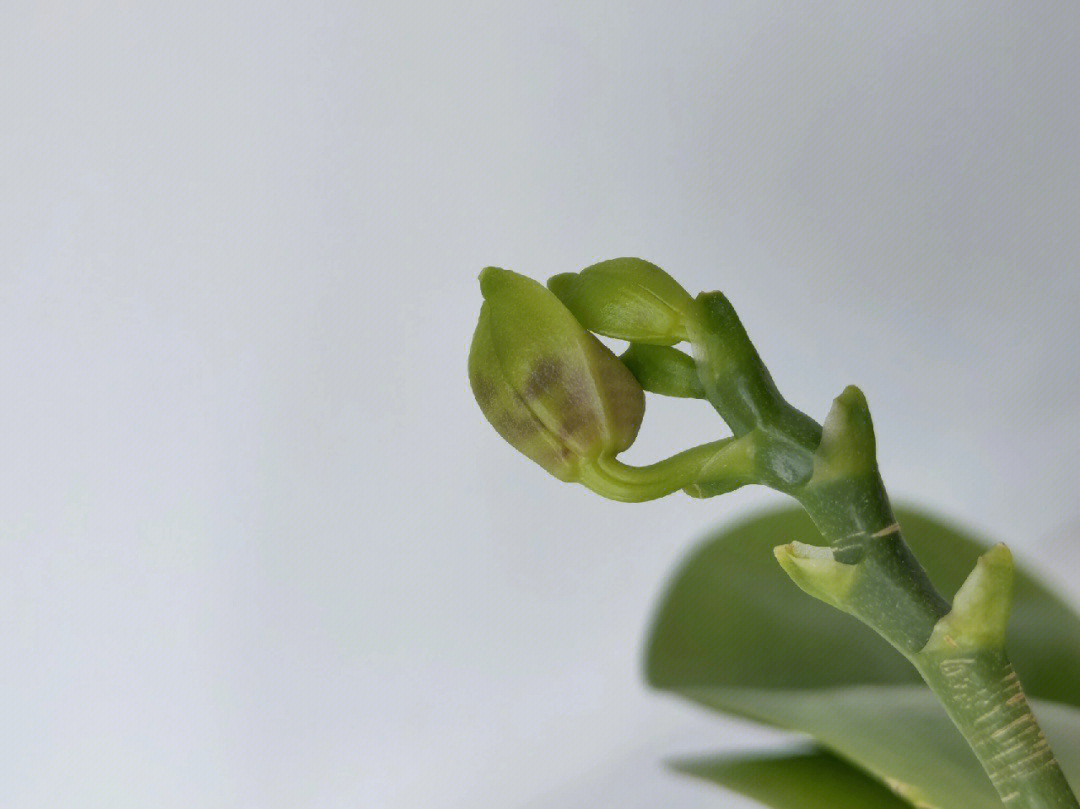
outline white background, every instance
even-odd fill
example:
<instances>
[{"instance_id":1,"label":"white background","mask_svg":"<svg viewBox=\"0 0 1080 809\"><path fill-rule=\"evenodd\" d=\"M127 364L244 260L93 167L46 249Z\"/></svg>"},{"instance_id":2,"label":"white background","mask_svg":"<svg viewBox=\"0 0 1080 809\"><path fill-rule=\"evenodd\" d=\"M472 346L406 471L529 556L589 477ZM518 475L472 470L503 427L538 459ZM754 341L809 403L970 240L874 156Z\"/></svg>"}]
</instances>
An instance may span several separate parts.
<instances>
[{"instance_id":1,"label":"white background","mask_svg":"<svg viewBox=\"0 0 1080 809\"><path fill-rule=\"evenodd\" d=\"M759 744L774 737L647 692L638 665L650 611L675 562L708 527L780 498L753 490L702 503L679 496L648 505L620 506L554 480L499 441L470 398L465 370L482 266L496 263L540 278L618 255L640 255L663 265L693 291L720 287L730 296L788 398L820 419L843 386L856 381L870 397L889 489L1010 542L1019 555L1077 592L1080 341L1080 7L1075 4L472 3L6 3L0 19L0 804L10 807L700 807L722 805L720 792L664 774L665 755ZM719 434L717 418L697 403L653 403L631 459L648 460Z\"/></svg>"}]
</instances>

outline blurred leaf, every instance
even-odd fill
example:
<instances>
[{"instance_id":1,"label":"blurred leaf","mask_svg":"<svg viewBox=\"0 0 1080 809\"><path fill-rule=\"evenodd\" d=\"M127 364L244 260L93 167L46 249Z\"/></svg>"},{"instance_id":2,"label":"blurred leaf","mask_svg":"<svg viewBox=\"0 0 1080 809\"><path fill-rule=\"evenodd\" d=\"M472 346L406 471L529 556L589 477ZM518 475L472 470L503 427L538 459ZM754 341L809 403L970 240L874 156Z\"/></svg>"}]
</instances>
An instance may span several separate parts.
<instances>
[{"instance_id":1,"label":"blurred leaf","mask_svg":"<svg viewBox=\"0 0 1080 809\"><path fill-rule=\"evenodd\" d=\"M721 531L695 551L675 577L659 609L648 646L647 675L651 685L678 692L690 687L715 686L766 689L811 689L863 684L909 684L922 682L911 665L875 633L851 617L809 597L796 587L776 562L771 548L791 541L824 544L804 512L794 508L758 516ZM1018 566L1015 584L1015 602L1009 625L1009 651L1028 695L1080 707L1080 620L1062 600ZM939 589L950 598L990 544L915 509L896 509L907 540Z\"/></svg>"},{"instance_id":2,"label":"blurred leaf","mask_svg":"<svg viewBox=\"0 0 1080 809\"><path fill-rule=\"evenodd\" d=\"M869 686L820 691L793 691L712 688L686 692L687 697L727 712L737 705L739 714L813 736L820 744L872 774L915 806L939 809L1003 809L1003 805L975 757L928 688L921 685L904 686ZM1080 709L1057 704L1033 701L1033 708L1069 781L1075 786L1080 785ZM817 787L808 777L805 782L808 791Z\"/></svg>"},{"instance_id":3,"label":"blurred leaf","mask_svg":"<svg viewBox=\"0 0 1080 809\"><path fill-rule=\"evenodd\" d=\"M820 749L775 755L748 757L721 757L674 762L676 770L720 785L774 809L910 809L910 805L896 796L879 782L832 754Z\"/></svg>"},{"instance_id":4,"label":"blurred leaf","mask_svg":"<svg viewBox=\"0 0 1080 809\"><path fill-rule=\"evenodd\" d=\"M699 548L676 576L659 609L648 648L647 667L649 682L714 709L810 735L825 747L880 779L914 804L949 809L1001 809L1001 803L970 749L910 664L878 636L855 619L805 595L785 575L771 554L774 546L792 541L823 544L809 520L800 510L791 509L753 518L723 531ZM1017 569L1014 607L1009 626L1009 650L1029 696L1033 698L1035 710L1068 778L1080 785L1080 710L1080 671L1080 619L1057 597L1022 568ZM953 595L988 544L919 511L896 510L910 545L942 592Z\"/></svg>"}]
</instances>

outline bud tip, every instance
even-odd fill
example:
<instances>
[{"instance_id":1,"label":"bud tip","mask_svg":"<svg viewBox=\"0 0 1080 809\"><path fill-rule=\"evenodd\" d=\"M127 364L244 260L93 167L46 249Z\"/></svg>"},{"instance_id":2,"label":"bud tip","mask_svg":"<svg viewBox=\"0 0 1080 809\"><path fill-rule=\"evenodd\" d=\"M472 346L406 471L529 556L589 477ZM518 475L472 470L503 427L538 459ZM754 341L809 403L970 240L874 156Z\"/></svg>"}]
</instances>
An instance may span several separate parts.
<instances>
[{"instance_id":1,"label":"bud tip","mask_svg":"<svg viewBox=\"0 0 1080 809\"><path fill-rule=\"evenodd\" d=\"M492 266L488 266L481 271L478 277L480 285L482 296L487 299L497 292L499 288L505 284L514 273L498 267Z\"/></svg>"},{"instance_id":2,"label":"bud tip","mask_svg":"<svg viewBox=\"0 0 1080 809\"><path fill-rule=\"evenodd\" d=\"M572 293L572 288L576 281L577 273L560 273L549 278L547 282L548 289L565 304L568 297Z\"/></svg>"}]
</instances>

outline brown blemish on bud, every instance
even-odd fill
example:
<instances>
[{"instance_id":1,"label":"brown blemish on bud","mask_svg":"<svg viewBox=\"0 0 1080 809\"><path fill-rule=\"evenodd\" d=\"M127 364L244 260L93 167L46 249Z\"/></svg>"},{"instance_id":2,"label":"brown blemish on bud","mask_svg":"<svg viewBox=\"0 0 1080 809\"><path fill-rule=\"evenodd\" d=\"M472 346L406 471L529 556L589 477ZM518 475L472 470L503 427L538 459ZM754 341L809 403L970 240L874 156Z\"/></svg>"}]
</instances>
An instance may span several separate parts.
<instances>
[{"instance_id":1,"label":"brown blemish on bud","mask_svg":"<svg viewBox=\"0 0 1080 809\"><path fill-rule=\"evenodd\" d=\"M578 376L571 380L566 380L560 409L559 434L568 439L586 432L592 433L598 431L598 415L590 388L592 382Z\"/></svg>"},{"instance_id":2,"label":"brown blemish on bud","mask_svg":"<svg viewBox=\"0 0 1080 809\"><path fill-rule=\"evenodd\" d=\"M596 369L599 386L605 391L604 402L606 419L612 432L611 439L613 448L624 449L633 443L644 414L645 402L644 392L636 379L621 361L609 363L600 363ZM607 346L602 346L605 352Z\"/></svg>"},{"instance_id":3,"label":"brown blemish on bud","mask_svg":"<svg viewBox=\"0 0 1080 809\"><path fill-rule=\"evenodd\" d=\"M526 399L535 399L545 395L559 386L563 375L563 363L557 360L545 357L536 362L527 379L524 387L523 394Z\"/></svg>"},{"instance_id":4,"label":"brown blemish on bud","mask_svg":"<svg viewBox=\"0 0 1080 809\"><path fill-rule=\"evenodd\" d=\"M580 462L590 462L601 455L614 455L631 444L643 414L644 394L633 375L607 347L584 329L550 291L531 280L506 271L485 270L480 281L485 297L470 353L470 375L475 396L489 422L515 447L562 480L576 479Z\"/></svg>"},{"instance_id":5,"label":"brown blemish on bud","mask_svg":"<svg viewBox=\"0 0 1080 809\"><path fill-rule=\"evenodd\" d=\"M471 381L474 397L483 410L494 398L496 393L496 389L494 384L488 376L476 374Z\"/></svg>"}]
</instances>

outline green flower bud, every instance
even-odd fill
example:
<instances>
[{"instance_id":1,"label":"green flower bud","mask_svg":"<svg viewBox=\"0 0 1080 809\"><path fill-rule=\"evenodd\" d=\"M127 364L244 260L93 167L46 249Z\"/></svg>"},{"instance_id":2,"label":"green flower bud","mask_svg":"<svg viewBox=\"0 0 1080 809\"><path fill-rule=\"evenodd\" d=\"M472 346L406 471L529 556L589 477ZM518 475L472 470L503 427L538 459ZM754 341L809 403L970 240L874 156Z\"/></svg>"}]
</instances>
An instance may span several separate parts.
<instances>
[{"instance_id":1,"label":"green flower bud","mask_svg":"<svg viewBox=\"0 0 1080 809\"><path fill-rule=\"evenodd\" d=\"M704 399L706 395L693 358L673 347L632 343L620 358L646 391L672 397Z\"/></svg>"},{"instance_id":2,"label":"green flower bud","mask_svg":"<svg viewBox=\"0 0 1080 809\"><path fill-rule=\"evenodd\" d=\"M556 275L548 281L548 286L585 328L600 334L639 343L658 345L672 345L688 338L687 322L694 318L694 300L670 275L657 266L638 258L618 258L592 265L580 272Z\"/></svg>"},{"instance_id":3,"label":"green flower bud","mask_svg":"<svg viewBox=\"0 0 1080 809\"><path fill-rule=\"evenodd\" d=\"M504 439L562 481L579 480L584 464L615 455L633 444L644 413L644 392L635 378L610 350L581 326L567 308L542 285L522 275L489 266L479 276L484 301L470 351L469 372L472 391L486 418Z\"/></svg>"}]
</instances>

